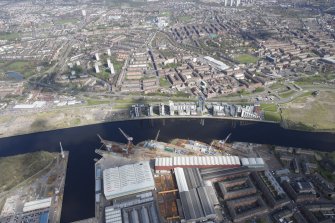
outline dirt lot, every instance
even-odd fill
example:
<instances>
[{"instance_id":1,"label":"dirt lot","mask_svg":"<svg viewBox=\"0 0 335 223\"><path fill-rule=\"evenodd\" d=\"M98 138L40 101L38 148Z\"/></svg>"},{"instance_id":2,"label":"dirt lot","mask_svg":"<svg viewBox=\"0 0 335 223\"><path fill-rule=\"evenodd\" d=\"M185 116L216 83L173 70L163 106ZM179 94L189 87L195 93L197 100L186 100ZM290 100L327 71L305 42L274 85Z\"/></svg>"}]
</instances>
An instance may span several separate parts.
<instances>
[{"instance_id":1,"label":"dirt lot","mask_svg":"<svg viewBox=\"0 0 335 223\"><path fill-rule=\"evenodd\" d=\"M78 126L83 125L93 124L113 120L111 119L117 118L116 115L112 114L112 109L107 105L100 105L96 106L77 106L69 107L62 109L53 110L47 111L23 111L20 113L12 113L2 114L0 117L0 137L4 137L35 132Z\"/></svg>"}]
</instances>

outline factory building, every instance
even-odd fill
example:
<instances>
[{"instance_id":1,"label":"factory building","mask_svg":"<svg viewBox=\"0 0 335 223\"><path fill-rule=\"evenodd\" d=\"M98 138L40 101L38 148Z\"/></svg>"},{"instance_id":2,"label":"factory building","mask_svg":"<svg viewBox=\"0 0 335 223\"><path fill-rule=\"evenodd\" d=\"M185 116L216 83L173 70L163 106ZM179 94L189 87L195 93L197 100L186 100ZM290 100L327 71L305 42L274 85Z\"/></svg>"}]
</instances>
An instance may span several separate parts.
<instances>
[{"instance_id":1,"label":"factory building","mask_svg":"<svg viewBox=\"0 0 335 223\"><path fill-rule=\"evenodd\" d=\"M218 182L218 185L225 200L230 199L235 199L240 197L247 196L253 194L255 194L257 191L255 187L252 183L249 177L242 177L244 178L239 178L231 180L220 182Z\"/></svg>"},{"instance_id":2,"label":"factory building","mask_svg":"<svg viewBox=\"0 0 335 223\"><path fill-rule=\"evenodd\" d=\"M52 205L51 204L52 198L51 197L49 198L41 199L33 201L27 202L24 204L23 208L23 212L29 212L38 210L48 208Z\"/></svg>"},{"instance_id":3,"label":"factory building","mask_svg":"<svg viewBox=\"0 0 335 223\"><path fill-rule=\"evenodd\" d=\"M262 172L254 172L250 174L258 187L262 192L263 196L270 207L275 208L283 207L283 206L287 205L290 201L280 185L269 171L266 171Z\"/></svg>"},{"instance_id":4,"label":"factory building","mask_svg":"<svg viewBox=\"0 0 335 223\"><path fill-rule=\"evenodd\" d=\"M108 223L123 223L121 222L130 223L134 222L139 223L148 223L146 222L159 223L160 221L158 211L156 207L156 204L154 200L152 192L146 192L139 194L133 195L126 198L118 198L113 201L113 205L105 207L105 222Z\"/></svg>"},{"instance_id":5,"label":"factory building","mask_svg":"<svg viewBox=\"0 0 335 223\"><path fill-rule=\"evenodd\" d=\"M215 219L216 215L214 208L214 202L211 195L213 188L209 186L205 186L201 178L200 174L199 169L191 168L187 169L179 168L174 168L175 177L178 187L180 199L181 200L177 200L179 214L181 218L181 222L187 222L206 221L211 219Z\"/></svg>"},{"instance_id":6,"label":"factory building","mask_svg":"<svg viewBox=\"0 0 335 223\"><path fill-rule=\"evenodd\" d=\"M240 167L240 162L238 157L236 156L181 156L177 157L172 157L156 158L155 161L155 169L156 171L165 170L169 170L173 169L177 167L188 168L211 168L215 167L228 168Z\"/></svg>"},{"instance_id":7,"label":"factory building","mask_svg":"<svg viewBox=\"0 0 335 223\"><path fill-rule=\"evenodd\" d=\"M222 62L211 57L207 56L205 56L204 59L206 62L214 68L220 71L223 71L228 69L230 67L228 66Z\"/></svg>"},{"instance_id":8,"label":"factory building","mask_svg":"<svg viewBox=\"0 0 335 223\"><path fill-rule=\"evenodd\" d=\"M265 167L265 163L263 159L261 158L241 158L241 162L242 166L246 166L250 168L260 168Z\"/></svg>"},{"instance_id":9,"label":"factory building","mask_svg":"<svg viewBox=\"0 0 335 223\"><path fill-rule=\"evenodd\" d=\"M245 177L249 175L250 173L250 169L246 167L241 167L237 168L233 168L229 169L217 168L201 169L200 172L203 180L207 181L214 182L222 181L228 179L233 179L239 177Z\"/></svg>"},{"instance_id":10,"label":"factory building","mask_svg":"<svg viewBox=\"0 0 335 223\"><path fill-rule=\"evenodd\" d=\"M312 201L317 199L317 197L315 191L313 187L309 182L305 181L291 181L293 182L284 181L283 183L283 187L291 198L295 201L297 202L308 201Z\"/></svg>"},{"instance_id":11,"label":"factory building","mask_svg":"<svg viewBox=\"0 0 335 223\"><path fill-rule=\"evenodd\" d=\"M107 200L111 200L112 199L126 196L152 190L155 188L153 176L150 167L149 162L142 162L138 163L113 168L105 169L103 172L103 184L104 194Z\"/></svg>"},{"instance_id":12,"label":"factory building","mask_svg":"<svg viewBox=\"0 0 335 223\"><path fill-rule=\"evenodd\" d=\"M245 222L245 220L252 218L256 216L262 215L267 213L268 209L265 203L259 195L254 196L240 198L238 199L230 200L226 202L229 213L233 219L233 222Z\"/></svg>"}]
</instances>

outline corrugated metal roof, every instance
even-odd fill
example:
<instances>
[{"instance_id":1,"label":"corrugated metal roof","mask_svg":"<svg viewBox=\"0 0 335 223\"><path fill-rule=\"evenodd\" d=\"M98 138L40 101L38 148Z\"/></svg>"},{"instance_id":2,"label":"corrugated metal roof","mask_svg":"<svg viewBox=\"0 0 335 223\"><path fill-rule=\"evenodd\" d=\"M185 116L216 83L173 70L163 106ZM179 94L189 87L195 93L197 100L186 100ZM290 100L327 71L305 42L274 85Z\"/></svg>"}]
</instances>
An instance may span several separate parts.
<instances>
[{"instance_id":1,"label":"corrugated metal roof","mask_svg":"<svg viewBox=\"0 0 335 223\"><path fill-rule=\"evenodd\" d=\"M265 163L263 159L261 158L241 158L241 162L243 166L261 166L265 165Z\"/></svg>"},{"instance_id":2,"label":"corrugated metal roof","mask_svg":"<svg viewBox=\"0 0 335 223\"><path fill-rule=\"evenodd\" d=\"M115 209L112 207L106 207L105 210L105 223L122 223L121 209Z\"/></svg>"},{"instance_id":3,"label":"corrugated metal roof","mask_svg":"<svg viewBox=\"0 0 335 223\"><path fill-rule=\"evenodd\" d=\"M50 196L49 198L41 199L33 201L27 202L25 203L23 208L23 212L27 212L42 209L47 208L51 206L51 202L52 198Z\"/></svg>"},{"instance_id":4,"label":"corrugated metal roof","mask_svg":"<svg viewBox=\"0 0 335 223\"><path fill-rule=\"evenodd\" d=\"M188 191L188 186L185 176L183 168L175 168L174 171L175 171L175 175L179 191L181 192L184 191Z\"/></svg>"},{"instance_id":5,"label":"corrugated metal roof","mask_svg":"<svg viewBox=\"0 0 335 223\"><path fill-rule=\"evenodd\" d=\"M196 165L202 166L229 165L240 165L239 157L235 156L177 156L175 157L156 158L155 162L155 166L167 167L172 166L170 167L177 166L198 166Z\"/></svg>"},{"instance_id":6,"label":"corrugated metal roof","mask_svg":"<svg viewBox=\"0 0 335 223\"><path fill-rule=\"evenodd\" d=\"M107 199L111 199L116 197L123 196L129 194L136 193L148 190L154 189L154 182L152 174L150 167L149 162L142 162L114 168L110 168L103 171L103 185L104 193Z\"/></svg>"}]
</instances>

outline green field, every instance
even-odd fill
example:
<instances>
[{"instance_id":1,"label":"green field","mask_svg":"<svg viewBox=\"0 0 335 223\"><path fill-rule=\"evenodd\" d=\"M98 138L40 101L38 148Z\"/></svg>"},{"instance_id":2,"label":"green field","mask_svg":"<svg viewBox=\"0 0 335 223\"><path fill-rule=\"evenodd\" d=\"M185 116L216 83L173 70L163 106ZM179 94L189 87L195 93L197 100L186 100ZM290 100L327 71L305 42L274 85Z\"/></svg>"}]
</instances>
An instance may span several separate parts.
<instances>
[{"instance_id":1,"label":"green field","mask_svg":"<svg viewBox=\"0 0 335 223\"><path fill-rule=\"evenodd\" d=\"M0 72L7 73L5 72L11 71L15 71L20 73L26 78L35 74L36 72L36 68L38 65L38 63L37 62L29 61L17 61L13 62L9 61L11 62L6 62L0 63Z\"/></svg>"},{"instance_id":2,"label":"green field","mask_svg":"<svg viewBox=\"0 0 335 223\"><path fill-rule=\"evenodd\" d=\"M57 25L61 25L73 23L76 23L80 20L73 18L68 18L64 19L60 19L53 22Z\"/></svg>"},{"instance_id":3,"label":"green field","mask_svg":"<svg viewBox=\"0 0 335 223\"><path fill-rule=\"evenodd\" d=\"M0 157L0 193L9 190L15 186L31 177L46 167L56 158L57 154L41 151L42 152L37 152L19 155L6 157Z\"/></svg>"},{"instance_id":4,"label":"green field","mask_svg":"<svg viewBox=\"0 0 335 223\"><path fill-rule=\"evenodd\" d=\"M275 104L267 104L263 103L260 105L262 110L265 111L273 112L277 112L277 105Z\"/></svg>"},{"instance_id":5,"label":"green field","mask_svg":"<svg viewBox=\"0 0 335 223\"><path fill-rule=\"evenodd\" d=\"M284 86L281 82L277 82L273 84L269 87L272 91L273 90L280 89L281 88L285 86L285 84Z\"/></svg>"},{"instance_id":6,"label":"green field","mask_svg":"<svg viewBox=\"0 0 335 223\"><path fill-rule=\"evenodd\" d=\"M273 112L265 111L264 116L265 120L270 121L280 122L281 121L281 117L279 113L277 112Z\"/></svg>"},{"instance_id":7,"label":"green field","mask_svg":"<svg viewBox=\"0 0 335 223\"><path fill-rule=\"evenodd\" d=\"M86 102L88 103L86 104L90 106L94 105L107 104L111 102L107 100L90 99L87 99Z\"/></svg>"},{"instance_id":8,"label":"green field","mask_svg":"<svg viewBox=\"0 0 335 223\"><path fill-rule=\"evenodd\" d=\"M335 73L333 72L334 73L330 73L314 75L306 76L302 77L295 81L296 84L301 86L306 85L310 85L314 83L318 83L327 82L327 81L335 79Z\"/></svg>"},{"instance_id":9,"label":"green field","mask_svg":"<svg viewBox=\"0 0 335 223\"><path fill-rule=\"evenodd\" d=\"M334 131L335 129L335 113L334 114L335 106L335 91L320 91L319 95L314 97L308 92L288 103L282 105L282 115L283 119L286 123L286 127L291 128L305 130L319 130Z\"/></svg>"},{"instance_id":10,"label":"green field","mask_svg":"<svg viewBox=\"0 0 335 223\"><path fill-rule=\"evenodd\" d=\"M279 92L279 96L283 98L288 98L294 95L295 91L291 90L287 91L284 92L280 93Z\"/></svg>"},{"instance_id":11,"label":"green field","mask_svg":"<svg viewBox=\"0 0 335 223\"><path fill-rule=\"evenodd\" d=\"M183 15L185 16L181 16L177 18L182 22L188 22L192 20L192 17L188 15Z\"/></svg>"},{"instance_id":12,"label":"green field","mask_svg":"<svg viewBox=\"0 0 335 223\"><path fill-rule=\"evenodd\" d=\"M170 85L170 83L166 78L162 77L159 79L160 86L163 87L169 87Z\"/></svg>"},{"instance_id":13,"label":"green field","mask_svg":"<svg viewBox=\"0 0 335 223\"><path fill-rule=\"evenodd\" d=\"M22 36L21 35L20 33L12 33L4 32L0 32L0 40L8 40L10 41L18 39Z\"/></svg>"},{"instance_id":14,"label":"green field","mask_svg":"<svg viewBox=\"0 0 335 223\"><path fill-rule=\"evenodd\" d=\"M234 59L238 61L240 63L245 64L256 63L258 60L258 58L254 56L247 54L242 54L235 56L235 58Z\"/></svg>"}]
</instances>

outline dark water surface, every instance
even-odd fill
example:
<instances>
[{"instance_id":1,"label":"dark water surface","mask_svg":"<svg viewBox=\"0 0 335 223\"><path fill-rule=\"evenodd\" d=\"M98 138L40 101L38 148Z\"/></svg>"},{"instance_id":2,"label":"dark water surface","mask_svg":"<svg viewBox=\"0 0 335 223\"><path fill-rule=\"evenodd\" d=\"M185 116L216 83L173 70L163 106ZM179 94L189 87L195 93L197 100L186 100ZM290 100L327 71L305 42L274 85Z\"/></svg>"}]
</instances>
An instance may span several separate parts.
<instances>
[{"instance_id":1,"label":"dark water surface","mask_svg":"<svg viewBox=\"0 0 335 223\"><path fill-rule=\"evenodd\" d=\"M183 138L203 141L208 143L213 139L223 139L230 133L232 133L230 141L238 141L307 148L323 151L335 151L335 134L329 133L314 133L282 129L279 125L266 123L254 123L247 125L241 125L238 121L217 120L211 119L205 120L205 125L202 126L199 119L169 119L165 120L137 120L108 123L51 131L4 138L0 139L0 156L6 156L42 150L53 151L59 151L59 142L61 141L64 149L70 151L66 182L65 188L61 221L65 223L94 216L94 207L95 203L94 190L94 158L100 157L93 151L101 146L96 133L107 139L126 143L126 139L120 134L118 128L122 128L126 133L134 138L134 144L148 139L154 139L158 130L161 129L159 139L161 141L167 141L174 138Z\"/></svg>"}]
</instances>

